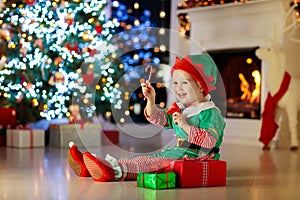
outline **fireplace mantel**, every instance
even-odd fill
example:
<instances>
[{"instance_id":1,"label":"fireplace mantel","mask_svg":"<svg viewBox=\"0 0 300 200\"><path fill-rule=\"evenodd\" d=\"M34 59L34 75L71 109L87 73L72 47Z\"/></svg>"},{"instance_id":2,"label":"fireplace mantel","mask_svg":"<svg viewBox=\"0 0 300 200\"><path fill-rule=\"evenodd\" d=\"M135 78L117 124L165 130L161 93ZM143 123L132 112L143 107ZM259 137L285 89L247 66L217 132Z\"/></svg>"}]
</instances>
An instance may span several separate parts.
<instances>
[{"instance_id":1,"label":"fireplace mantel","mask_svg":"<svg viewBox=\"0 0 300 200\"><path fill-rule=\"evenodd\" d=\"M193 8L182 10L176 14L183 12L188 14L191 22L191 39L202 45L207 49L245 48L246 47L260 46L266 42L266 38L269 38L273 36L275 23L279 30L283 27L284 17L283 0L258 0L256 1L249 1L245 3L230 3L221 5ZM198 47L191 43L190 49L191 53L199 51Z\"/></svg>"},{"instance_id":2,"label":"fireplace mantel","mask_svg":"<svg viewBox=\"0 0 300 200\"><path fill-rule=\"evenodd\" d=\"M280 0L259 0L255 1L249 1L245 3L233 3L221 5L203 7L199 7L174 11L172 19L175 19L171 24L171 28L179 30L177 14L182 13L188 13L191 24L191 28L190 39L187 39L183 36L177 33L171 34L170 44L173 54L169 56L172 61L175 56L182 56L188 53L194 54L202 52L201 46L206 50L218 50L240 48L251 48L268 45L266 39L274 36L275 25L279 33L282 29L284 24L285 6L286 1ZM226 118L227 124L224 141L228 143L235 143L261 146L258 140L260 132L261 120L249 119L238 119ZM267 91L265 81L266 71L264 66L266 63L262 62L261 106L262 111Z\"/></svg>"}]
</instances>

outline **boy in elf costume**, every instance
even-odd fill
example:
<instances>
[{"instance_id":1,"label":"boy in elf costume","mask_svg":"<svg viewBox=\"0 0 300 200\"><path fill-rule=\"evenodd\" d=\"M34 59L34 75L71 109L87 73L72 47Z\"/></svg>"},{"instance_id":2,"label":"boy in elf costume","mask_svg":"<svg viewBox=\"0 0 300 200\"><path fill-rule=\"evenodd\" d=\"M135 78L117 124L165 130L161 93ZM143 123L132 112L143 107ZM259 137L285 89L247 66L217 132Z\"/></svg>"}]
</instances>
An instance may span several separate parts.
<instances>
[{"instance_id":1,"label":"boy in elf costume","mask_svg":"<svg viewBox=\"0 0 300 200\"><path fill-rule=\"evenodd\" d=\"M173 83L173 91L179 102L180 103L173 103L169 109L160 109L155 104L155 91L148 80L142 84L142 90L147 102L144 112L148 121L155 125L162 126L166 129L173 129L177 139L176 146L167 148L151 156L140 156L132 159L122 160L118 160L107 154L106 159L101 159L94 156L89 152L81 153L75 145L71 143L68 155L69 163L74 172L79 176L85 177L90 176L96 181L131 180L136 179L138 172L145 172L153 170L153 166L158 166L167 165L173 161L184 157L195 158L202 156L208 156L214 159L220 159L219 149L222 142L225 125L225 122L219 110L212 101L209 93L215 88L217 73L217 68L211 57L207 54L202 54L198 55L189 55L182 59L177 58L175 63L171 70L171 74Z\"/></svg>"}]
</instances>

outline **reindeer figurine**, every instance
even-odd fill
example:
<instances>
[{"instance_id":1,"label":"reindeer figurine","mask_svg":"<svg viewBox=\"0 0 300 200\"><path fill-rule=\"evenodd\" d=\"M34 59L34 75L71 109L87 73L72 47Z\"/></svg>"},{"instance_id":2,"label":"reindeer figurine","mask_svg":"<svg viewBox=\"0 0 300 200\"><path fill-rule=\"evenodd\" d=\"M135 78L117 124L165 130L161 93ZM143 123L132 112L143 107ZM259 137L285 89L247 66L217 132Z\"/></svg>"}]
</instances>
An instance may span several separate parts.
<instances>
[{"instance_id":1,"label":"reindeer figurine","mask_svg":"<svg viewBox=\"0 0 300 200\"><path fill-rule=\"evenodd\" d=\"M297 126L298 124L298 112L300 109L300 92L299 94L300 79L295 78L291 76L287 71L286 60L290 58L288 56L283 49L282 44L278 38L276 38L276 28L274 31L274 38L272 41L272 45L268 47L261 47L255 51L257 57L269 64L269 67L266 81L269 88L269 91L267 99L265 103L265 109L262 115L262 128L261 133L260 140L264 145L263 149L265 150L270 148L270 144L273 138L276 135L277 127L280 131L282 112L280 112L278 108L286 110L288 120L288 124L290 132L290 149L293 151L297 150L299 146ZM285 32L287 29L284 29ZM293 7L290 9L294 9ZM292 26L288 27L291 28Z\"/></svg>"}]
</instances>

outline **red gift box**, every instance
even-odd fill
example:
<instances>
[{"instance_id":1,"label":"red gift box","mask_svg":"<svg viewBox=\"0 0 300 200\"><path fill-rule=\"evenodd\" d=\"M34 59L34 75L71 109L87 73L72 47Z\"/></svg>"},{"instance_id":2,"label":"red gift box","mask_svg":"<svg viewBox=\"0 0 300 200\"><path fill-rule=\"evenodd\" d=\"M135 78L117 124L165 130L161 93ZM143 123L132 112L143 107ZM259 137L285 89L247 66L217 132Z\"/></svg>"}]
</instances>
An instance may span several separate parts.
<instances>
[{"instance_id":1,"label":"red gift box","mask_svg":"<svg viewBox=\"0 0 300 200\"><path fill-rule=\"evenodd\" d=\"M194 161L190 160L177 160L173 162L171 167L174 172L178 174L178 178L177 182L179 187L189 187L210 186L226 186L226 168L227 164L225 161L217 160Z\"/></svg>"},{"instance_id":2,"label":"red gift box","mask_svg":"<svg viewBox=\"0 0 300 200\"><path fill-rule=\"evenodd\" d=\"M15 128L16 126L16 109L14 108L0 108L0 127L4 129L11 128Z\"/></svg>"},{"instance_id":3,"label":"red gift box","mask_svg":"<svg viewBox=\"0 0 300 200\"><path fill-rule=\"evenodd\" d=\"M102 144L106 145L109 144L119 144L119 131L115 130L103 130L104 137L103 135L102 139L103 137L102 142Z\"/></svg>"}]
</instances>

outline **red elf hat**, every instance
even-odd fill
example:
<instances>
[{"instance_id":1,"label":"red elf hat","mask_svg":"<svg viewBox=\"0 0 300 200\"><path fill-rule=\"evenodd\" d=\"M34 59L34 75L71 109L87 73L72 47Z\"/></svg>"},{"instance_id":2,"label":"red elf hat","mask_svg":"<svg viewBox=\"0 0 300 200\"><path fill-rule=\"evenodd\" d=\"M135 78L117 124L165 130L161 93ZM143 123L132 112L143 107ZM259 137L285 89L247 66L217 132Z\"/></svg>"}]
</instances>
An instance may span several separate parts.
<instances>
[{"instance_id":1,"label":"red elf hat","mask_svg":"<svg viewBox=\"0 0 300 200\"><path fill-rule=\"evenodd\" d=\"M207 54L199 54L197 55L189 55L182 59L176 57L176 61L174 65L171 70L171 76L173 76L173 72L176 70L181 70L187 73L195 80L200 84L204 91L204 96L208 95L211 91L216 89L215 84L216 86L217 70L218 70L216 65L212 58Z\"/></svg>"}]
</instances>

